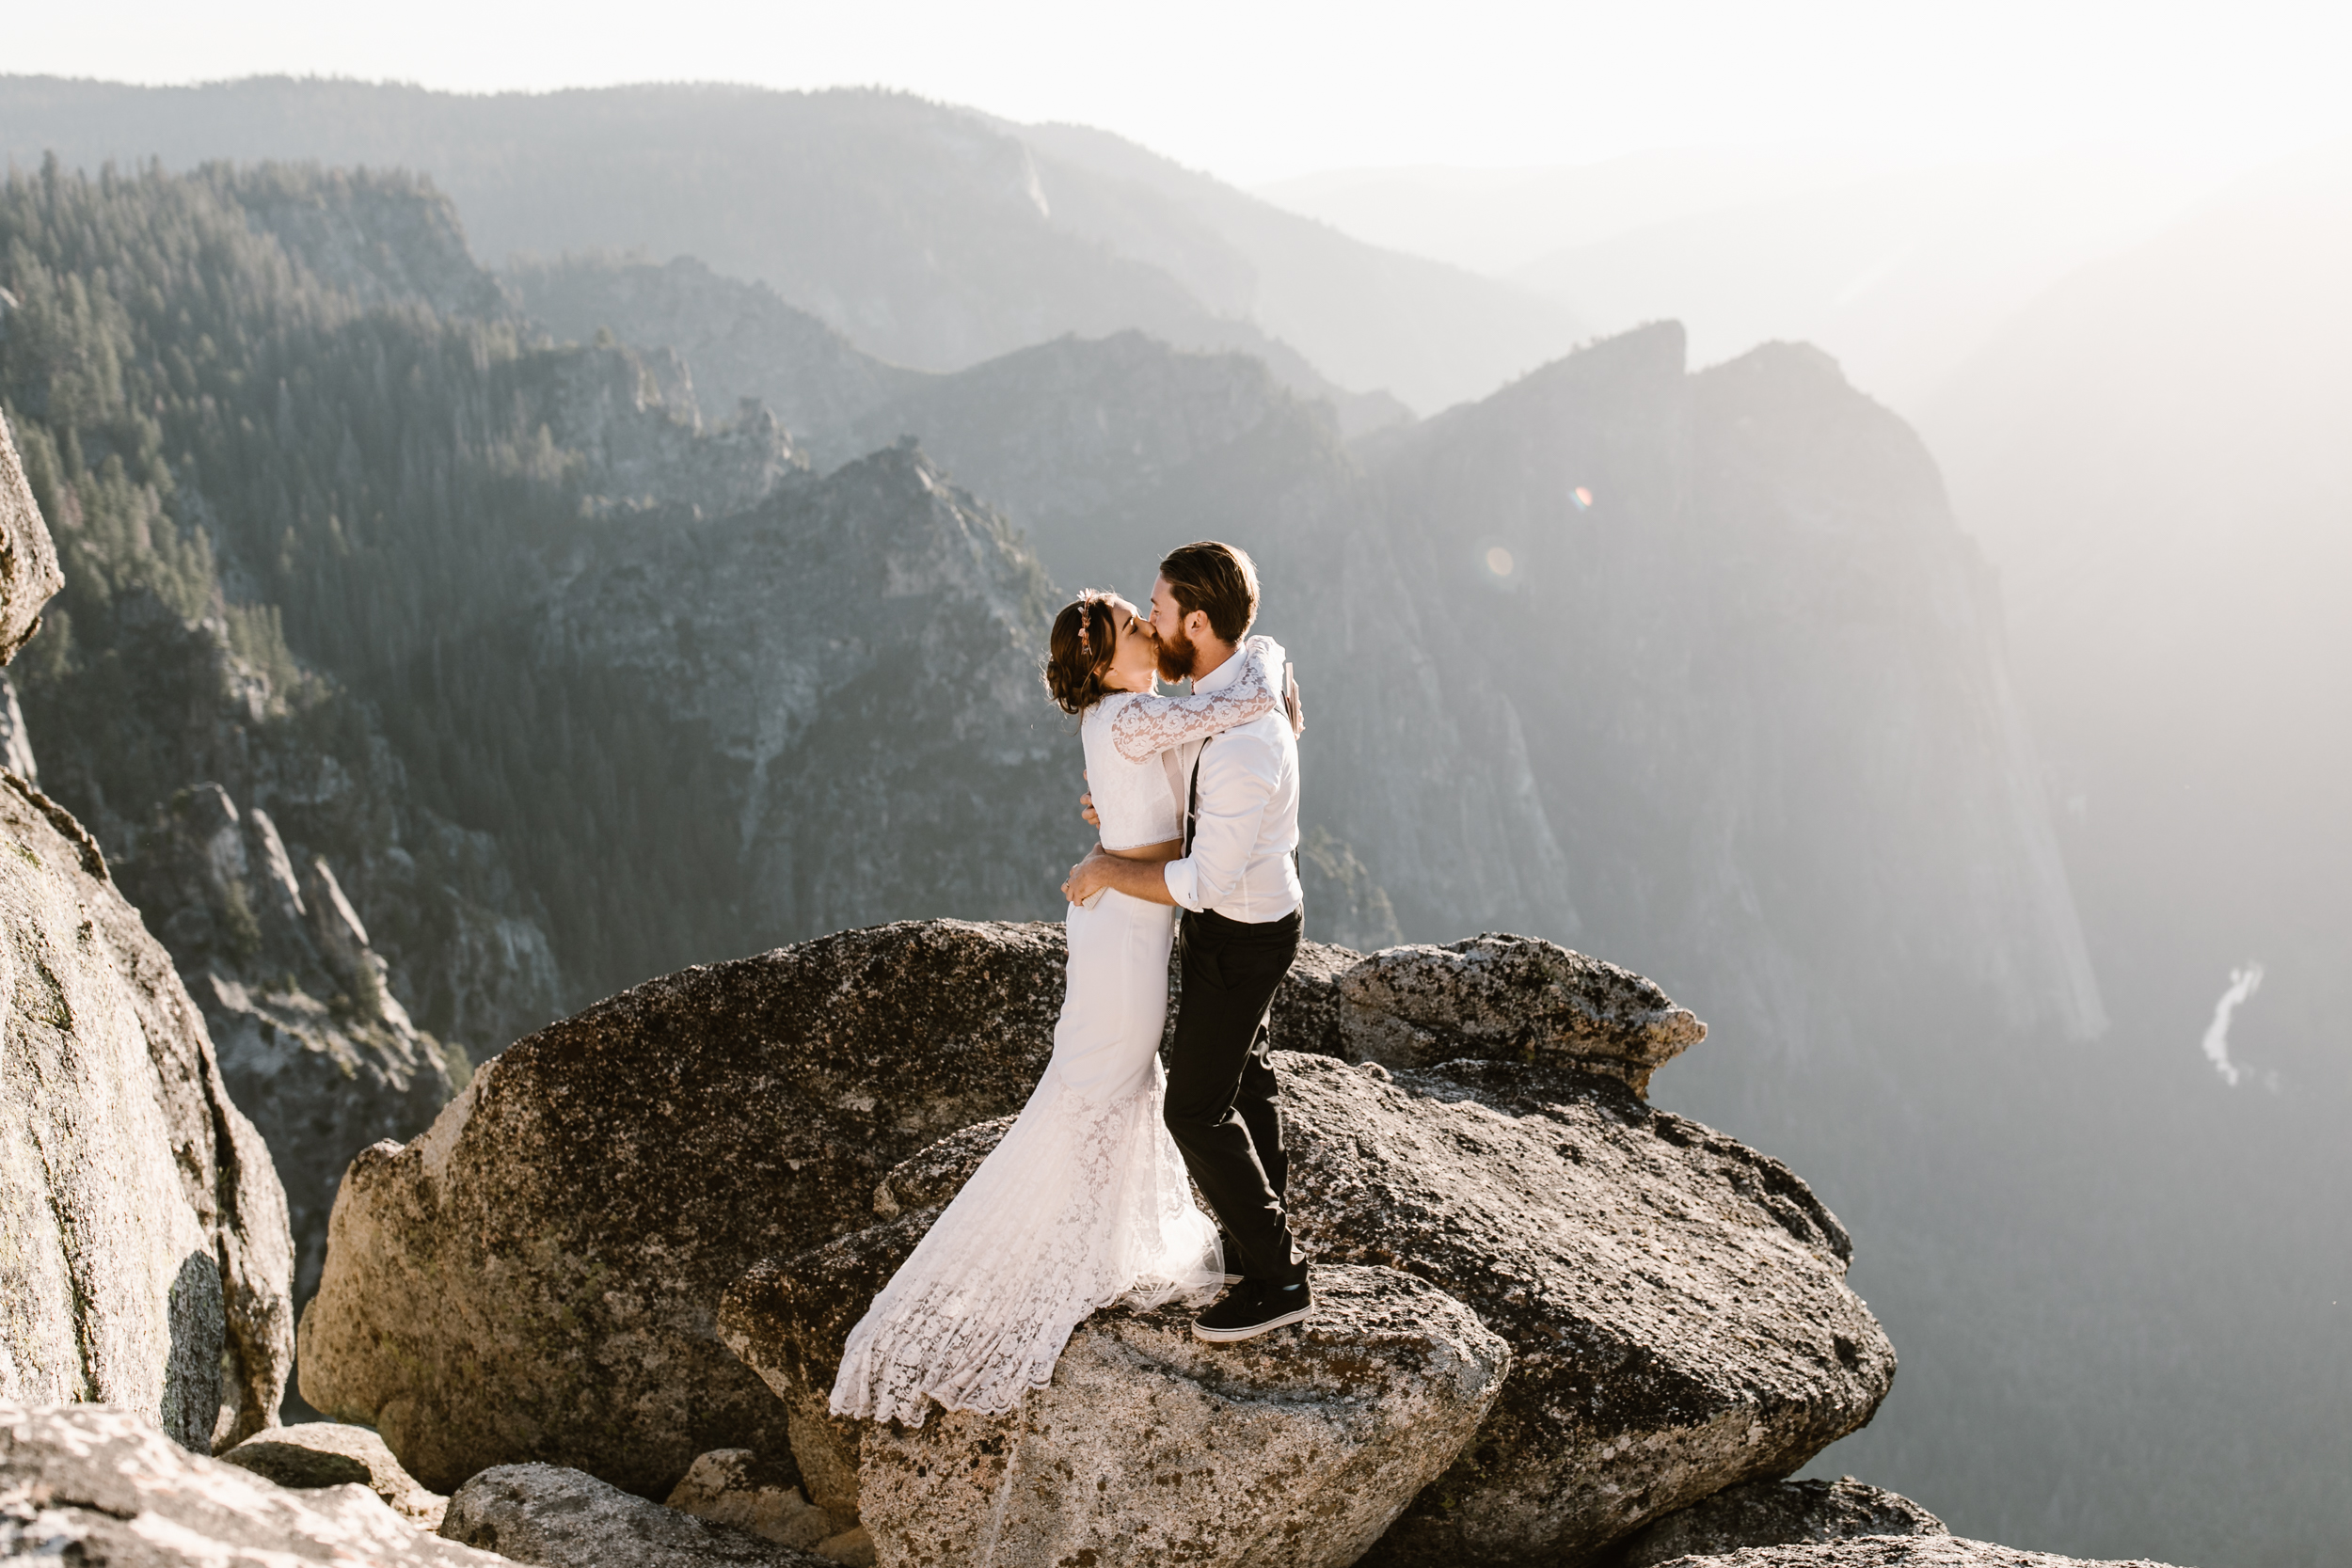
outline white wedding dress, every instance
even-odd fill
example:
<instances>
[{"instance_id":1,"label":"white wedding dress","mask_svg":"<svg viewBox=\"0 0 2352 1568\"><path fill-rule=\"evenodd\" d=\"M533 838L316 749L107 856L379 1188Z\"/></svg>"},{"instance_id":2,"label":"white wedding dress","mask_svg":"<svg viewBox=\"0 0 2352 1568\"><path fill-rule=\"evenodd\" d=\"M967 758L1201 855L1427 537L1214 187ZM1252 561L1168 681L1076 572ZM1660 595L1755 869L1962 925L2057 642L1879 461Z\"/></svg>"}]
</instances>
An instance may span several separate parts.
<instances>
[{"instance_id":1,"label":"white wedding dress","mask_svg":"<svg viewBox=\"0 0 2352 1568\"><path fill-rule=\"evenodd\" d=\"M1067 911L1068 977L1051 1060L1019 1117L851 1330L829 1402L833 1414L920 1425L931 1400L948 1409L998 1415L1013 1409L1026 1389L1045 1386L1074 1326L1093 1310L1121 1301L1150 1307L1177 1297L1205 1302L1223 1283L1216 1224L1194 1204L1184 1164L1162 1122L1165 1076L1159 1060L1176 909L1107 891ZM1249 638L1241 678L1216 694L1174 697L1116 692L1085 712L1080 731L1104 847L1123 849L1179 838L1187 783L1170 749L1261 715L1272 705L1283 676L1283 651L1270 638Z\"/></svg>"}]
</instances>

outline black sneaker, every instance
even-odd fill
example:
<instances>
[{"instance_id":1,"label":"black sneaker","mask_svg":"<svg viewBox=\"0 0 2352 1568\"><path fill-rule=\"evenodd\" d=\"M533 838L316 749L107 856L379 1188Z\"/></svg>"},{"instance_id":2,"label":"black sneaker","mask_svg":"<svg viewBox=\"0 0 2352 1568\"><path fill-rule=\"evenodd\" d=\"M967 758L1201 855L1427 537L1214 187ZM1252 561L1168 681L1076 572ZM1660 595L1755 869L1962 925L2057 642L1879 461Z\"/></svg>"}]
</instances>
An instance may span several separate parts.
<instances>
[{"instance_id":1,"label":"black sneaker","mask_svg":"<svg viewBox=\"0 0 2352 1568\"><path fill-rule=\"evenodd\" d=\"M1195 1323L1195 1337L1205 1341L1222 1343L1245 1340L1308 1318L1312 1307L1311 1289L1305 1280L1284 1288L1247 1279L1201 1314Z\"/></svg>"}]
</instances>

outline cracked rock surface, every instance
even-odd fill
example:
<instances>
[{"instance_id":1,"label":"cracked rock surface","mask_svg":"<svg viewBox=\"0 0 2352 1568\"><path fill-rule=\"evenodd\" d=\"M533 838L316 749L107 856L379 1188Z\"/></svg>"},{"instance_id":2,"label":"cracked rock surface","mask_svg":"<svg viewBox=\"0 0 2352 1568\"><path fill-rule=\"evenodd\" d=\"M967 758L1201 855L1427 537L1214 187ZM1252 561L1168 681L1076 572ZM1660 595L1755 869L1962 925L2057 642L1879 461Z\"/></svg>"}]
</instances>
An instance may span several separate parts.
<instances>
[{"instance_id":1,"label":"cracked rock surface","mask_svg":"<svg viewBox=\"0 0 2352 1568\"><path fill-rule=\"evenodd\" d=\"M1618 1077L1472 1060L1417 1074L1279 1051L1295 1231L1321 1262L1385 1266L1437 1287L1511 1347L1511 1368L1484 1419L1364 1559L1375 1563L1544 1562L1589 1558L1645 1525L1741 1482L1784 1475L1868 1418L1891 1384L1895 1358L1881 1328L1843 1280L1851 1245L1836 1221L1787 1167L1696 1123L1651 1109ZM849 1328L1003 1132L996 1121L965 1129L910 1158L879 1185L880 1225L799 1256L764 1262L736 1284L720 1311L720 1332L786 1401L796 1456L814 1499L842 1515L861 1510L884 1437L825 1413L825 1400Z\"/></svg>"},{"instance_id":2,"label":"cracked rock surface","mask_svg":"<svg viewBox=\"0 0 2352 1568\"><path fill-rule=\"evenodd\" d=\"M1677 1558L1719 1554L1751 1547L1805 1544L1872 1535L1948 1535L1947 1528L1931 1512L1899 1494L1845 1477L1836 1481L1758 1481L1732 1487L1643 1528L1626 1544L1614 1568L1648 1568Z\"/></svg>"},{"instance_id":3,"label":"cracked rock surface","mask_svg":"<svg viewBox=\"0 0 2352 1568\"><path fill-rule=\"evenodd\" d=\"M722 1327L803 1416L795 1436L828 1442L829 1457L803 1452L803 1472L830 1478L829 1508L844 1505L842 1466L854 1466L855 1502L883 1567L950 1562L1013 1568L1031 1563L1175 1561L1263 1568L1342 1568L1356 1560L1471 1435L1507 1378L1510 1351L1457 1301L1395 1270L1338 1265L1313 1270L1316 1313L1308 1323L1234 1345L1212 1346L1194 1338L1187 1308L1101 1311L1078 1325L1048 1385L1003 1418L937 1412L918 1429L827 1420L792 1366L810 1338L837 1361L848 1303L872 1293L936 1216L933 1210L833 1243L815 1259L755 1270L729 1294Z\"/></svg>"},{"instance_id":4,"label":"cracked rock surface","mask_svg":"<svg viewBox=\"0 0 2352 1568\"><path fill-rule=\"evenodd\" d=\"M1896 1356L1882 1328L1844 1280L1851 1245L1841 1226L1788 1167L1697 1123L1652 1108L1614 1077L1475 1060L1393 1076L1325 1058L1279 1053L1295 1233L1321 1260L1389 1265L1428 1281L1467 1305L1514 1349L1514 1370L1481 1431L1367 1559L1394 1564L1534 1563L1590 1552L1732 1484L1785 1475L1868 1419L1892 1384Z\"/></svg>"},{"instance_id":5,"label":"cracked rock surface","mask_svg":"<svg viewBox=\"0 0 2352 1568\"><path fill-rule=\"evenodd\" d=\"M789 1452L782 1406L715 1338L712 1316L725 1287L758 1259L795 1253L871 1222L875 1182L895 1164L948 1132L1019 1109L1045 1063L1062 990L1060 927L936 921L873 927L647 982L525 1038L485 1066L421 1137L365 1149L345 1173L333 1212L323 1286L301 1323L303 1396L327 1415L373 1426L421 1482L446 1492L488 1466L533 1461L574 1466L646 1497L667 1496L701 1452L738 1448L778 1458Z\"/></svg>"},{"instance_id":6,"label":"cracked rock surface","mask_svg":"<svg viewBox=\"0 0 2352 1568\"><path fill-rule=\"evenodd\" d=\"M226 1564L371 1564L380 1568L497 1568L501 1559L434 1536L396 1513L364 1483L344 1483L315 1490L290 1490L240 1466L188 1452L165 1437L142 1413L119 1406L73 1404L34 1408L0 1401L0 1559L25 1558L141 1568L219 1568Z\"/></svg>"}]
</instances>

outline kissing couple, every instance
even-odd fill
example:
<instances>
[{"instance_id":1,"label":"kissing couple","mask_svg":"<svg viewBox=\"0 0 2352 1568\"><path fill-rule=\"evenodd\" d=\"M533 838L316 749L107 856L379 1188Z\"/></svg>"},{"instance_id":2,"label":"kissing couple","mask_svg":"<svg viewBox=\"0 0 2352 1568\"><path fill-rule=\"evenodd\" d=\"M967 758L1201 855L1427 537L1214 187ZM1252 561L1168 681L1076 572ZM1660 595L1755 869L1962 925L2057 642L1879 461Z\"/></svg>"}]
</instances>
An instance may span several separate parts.
<instances>
[{"instance_id":1,"label":"kissing couple","mask_svg":"<svg viewBox=\"0 0 2352 1568\"><path fill-rule=\"evenodd\" d=\"M1254 562L1237 546L1200 541L1163 560L1147 612L1112 594L1085 591L1056 618L1042 674L1054 702L1078 718L1098 843L1067 879L1067 985L1049 1065L1018 1118L852 1329L829 1402L833 1414L920 1425L931 1400L949 1410L1003 1415L1031 1387L1044 1387L1076 1323L1109 1304L1209 1303L1194 1333L1214 1343L1245 1339L1307 1318L1312 1293L1282 1205L1287 1171L1267 1022L1271 1000L1298 948L1303 897L1296 868L1299 705L1281 645L1249 631L1260 601ZM1181 950L1183 990L1167 1069L1160 1062L1171 942ZM1156 695L1153 675L1193 683L1190 696ZM1196 1181L1216 1220L1194 1204Z\"/></svg>"}]
</instances>

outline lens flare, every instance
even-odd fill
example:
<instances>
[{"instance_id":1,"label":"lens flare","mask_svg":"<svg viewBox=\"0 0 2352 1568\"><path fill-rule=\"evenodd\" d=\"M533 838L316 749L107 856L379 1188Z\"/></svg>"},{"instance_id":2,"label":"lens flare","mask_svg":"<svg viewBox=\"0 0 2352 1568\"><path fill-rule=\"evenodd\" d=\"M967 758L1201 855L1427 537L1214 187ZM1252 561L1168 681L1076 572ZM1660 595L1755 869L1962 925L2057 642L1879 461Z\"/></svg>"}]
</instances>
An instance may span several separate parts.
<instances>
[{"instance_id":1,"label":"lens flare","mask_svg":"<svg viewBox=\"0 0 2352 1568\"><path fill-rule=\"evenodd\" d=\"M1593 503L1593 493L1588 487L1577 486L1571 492L1571 498L1579 511L1585 511L1590 509Z\"/></svg>"},{"instance_id":2,"label":"lens flare","mask_svg":"<svg viewBox=\"0 0 2352 1568\"><path fill-rule=\"evenodd\" d=\"M1497 578L1510 578L1515 569L1515 561L1510 551L1500 546L1489 547L1485 553L1484 560L1486 569Z\"/></svg>"}]
</instances>

